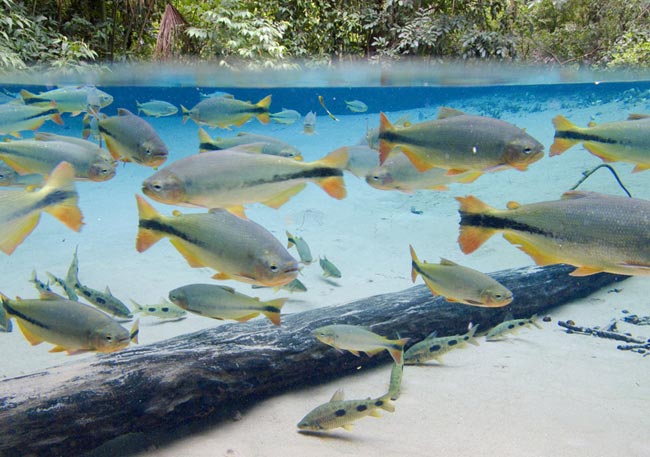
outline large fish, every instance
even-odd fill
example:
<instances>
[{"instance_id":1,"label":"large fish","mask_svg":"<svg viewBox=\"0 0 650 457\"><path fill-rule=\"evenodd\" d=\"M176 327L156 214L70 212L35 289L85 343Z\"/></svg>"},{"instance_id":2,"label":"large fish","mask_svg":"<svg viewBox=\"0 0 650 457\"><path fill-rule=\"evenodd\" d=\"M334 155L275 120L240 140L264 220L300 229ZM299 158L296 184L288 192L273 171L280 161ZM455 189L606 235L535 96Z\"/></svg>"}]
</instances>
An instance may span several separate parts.
<instances>
[{"instance_id":1,"label":"large fish","mask_svg":"<svg viewBox=\"0 0 650 457\"><path fill-rule=\"evenodd\" d=\"M207 125L211 127L230 128L230 125L241 126L254 116L263 124L267 124L270 122L269 109L271 102L271 94L255 104L247 101L243 101L232 98L222 97L213 97L202 100L190 110L181 105L181 109L183 114L183 122L190 118L199 125Z\"/></svg>"},{"instance_id":2,"label":"large fish","mask_svg":"<svg viewBox=\"0 0 650 457\"><path fill-rule=\"evenodd\" d=\"M440 264L434 264L420 261L411 245L410 250L412 261L412 277L413 283L419 274L424 279L425 283L434 295L442 295L450 302L457 302L473 306L486 307L501 307L509 304L513 297L511 291L489 276L476 270L462 266L443 258Z\"/></svg>"},{"instance_id":3,"label":"large fish","mask_svg":"<svg viewBox=\"0 0 650 457\"><path fill-rule=\"evenodd\" d=\"M625 197L606 195L593 192L570 191L563 194L561 199L524 205L510 202L505 210L494 209L472 196L456 198L460 203L460 230L459 243L463 252L467 254L475 250L495 233L503 232L504 238L532 257L539 266L561 263L573 265L577 267L570 275L583 276L604 272L627 275L650 275L650 201Z\"/></svg>"},{"instance_id":4,"label":"large fish","mask_svg":"<svg viewBox=\"0 0 650 457\"><path fill-rule=\"evenodd\" d=\"M528 165L542 158L543 154L543 145L529 135L524 130L506 122L494 118L470 115L447 108L441 108L438 119L411 125L407 127L397 128L393 127L384 114L380 113L381 120L379 138L380 164L384 163L393 148L398 146L420 172L436 167L447 169L449 175L472 171L486 172L509 168L515 168L522 171L527 169Z\"/></svg>"},{"instance_id":5,"label":"large fish","mask_svg":"<svg viewBox=\"0 0 650 457\"><path fill-rule=\"evenodd\" d=\"M355 325L339 324L320 327L313 331L314 336L320 341L341 350L346 350L358 356L361 351L371 356L380 352L387 350L393 358L396 363L401 364L404 345L409 341L409 338L405 338L394 340L381 336L363 327Z\"/></svg>"},{"instance_id":6,"label":"large fish","mask_svg":"<svg viewBox=\"0 0 650 457\"><path fill-rule=\"evenodd\" d=\"M247 147L246 150L253 152L259 152L265 154L292 158L298 160L302 160L301 152L296 148L284 142L273 137L243 132L239 132L236 137L226 138L217 138L213 139L203 128L199 128L199 151L203 152L228 149L244 145L251 145L252 149Z\"/></svg>"},{"instance_id":7,"label":"large fish","mask_svg":"<svg viewBox=\"0 0 650 457\"><path fill-rule=\"evenodd\" d=\"M210 267L220 272L212 277L216 279L232 279L248 283L267 286L280 286L291 282L298 275L298 263L272 234L254 222L240 218L224 210L214 209L207 213L184 214L176 213L171 217L161 215L147 202L141 196L136 196L139 213L139 228L136 246L138 252L142 252L164 237L168 237L173 245L184 257L191 267Z\"/></svg>"},{"instance_id":8,"label":"large fish","mask_svg":"<svg viewBox=\"0 0 650 457\"><path fill-rule=\"evenodd\" d=\"M418 190L436 190L440 191L447 190L447 185L454 183L469 183L474 181L483 174L479 171L469 171L454 175L448 175L446 169L434 167L422 172L418 171L410 161L404 154L397 154L393 153L382 165L374 168L367 173L365 177L367 183L372 187L382 190L395 190L407 193L412 193Z\"/></svg>"},{"instance_id":9,"label":"large fish","mask_svg":"<svg viewBox=\"0 0 650 457\"><path fill-rule=\"evenodd\" d=\"M43 106L47 106L51 101L55 102L57 107L60 112L68 112L75 116L83 112L90 111L97 112L98 110L111 104L113 100L112 96L100 90L93 86L68 86L40 93L36 95L26 90L21 90L20 94L26 105Z\"/></svg>"},{"instance_id":10,"label":"large fish","mask_svg":"<svg viewBox=\"0 0 650 457\"><path fill-rule=\"evenodd\" d=\"M49 352L58 352L67 351L69 355L90 351L105 352L115 352L128 346L131 341L137 342L138 325L137 321L130 332L113 319L102 312L88 305L65 299L51 292L42 292L40 299L11 300L0 293L0 301L8 316L15 318L26 339L33 345L47 342L55 345Z\"/></svg>"},{"instance_id":11,"label":"large fish","mask_svg":"<svg viewBox=\"0 0 650 457\"><path fill-rule=\"evenodd\" d=\"M36 130L48 119L60 125L64 125L59 111L54 102L49 103L45 106L30 106L11 102L0 105L0 135L10 134L16 137L20 138L21 136L19 132L27 130Z\"/></svg>"},{"instance_id":12,"label":"large fish","mask_svg":"<svg viewBox=\"0 0 650 457\"><path fill-rule=\"evenodd\" d=\"M232 319L241 322L245 322L261 314L265 315L274 325L281 325L281 309L287 299L281 298L268 301L262 301L256 297L251 297L237 292L231 287L209 284L190 284L170 291L169 300L178 306L190 312L215 319L221 320Z\"/></svg>"},{"instance_id":13,"label":"large fish","mask_svg":"<svg viewBox=\"0 0 650 457\"><path fill-rule=\"evenodd\" d=\"M584 148L594 155L606 162L612 162L621 161L635 164L634 172L650 169L650 115L631 115L626 121L610 122L584 128L578 127L559 114L553 120L555 131L554 141L550 149L550 156L562 154L566 150L576 144L583 143Z\"/></svg>"},{"instance_id":14,"label":"large fish","mask_svg":"<svg viewBox=\"0 0 650 457\"><path fill-rule=\"evenodd\" d=\"M395 408L390 401L390 393L375 399L370 398L361 400L344 400L344 391L340 389L335 392L330 401L317 407L308 413L297 425L298 429L308 431L323 431L341 427L349 431L352 430L352 423L357 420L366 416L381 417L376 410L381 409L390 412L394 412Z\"/></svg>"},{"instance_id":15,"label":"large fish","mask_svg":"<svg viewBox=\"0 0 650 457\"><path fill-rule=\"evenodd\" d=\"M34 174L48 175L60 162L68 162L74 167L75 178L79 180L104 181L111 179L115 176L116 163L108 153L90 141L75 138L68 142L64 136L37 133L34 140L24 140L0 142L0 158L4 161L21 175ZM84 146L81 142L87 143Z\"/></svg>"},{"instance_id":16,"label":"large fish","mask_svg":"<svg viewBox=\"0 0 650 457\"><path fill-rule=\"evenodd\" d=\"M14 189L0 190L0 250L10 255L34 229L39 221L41 213L45 211L58 219L73 230L79 231L83 223L81 212L77 205L78 195L74 187L74 169L70 164L63 162L54 169L42 188L36 191L28 189Z\"/></svg>"},{"instance_id":17,"label":"large fish","mask_svg":"<svg viewBox=\"0 0 650 457\"><path fill-rule=\"evenodd\" d=\"M152 199L163 203L194 207L225 208L242 216L244 204L260 202L274 208L278 208L303 189L309 181L314 182L324 189L332 198L343 199L346 194L341 171L347 162L347 154L343 151L338 150L317 161L306 163L283 157L252 153L233 149L198 154L175 161L143 182L143 192Z\"/></svg>"},{"instance_id":18,"label":"large fish","mask_svg":"<svg viewBox=\"0 0 650 457\"><path fill-rule=\"evenodd\" d=\"M117 116L108 117L98 121L98 129L114 159L129 162L134 162L145 166L156 167L161 165L167 159L168 149L152 126L148 122L125 109L119 108Z\"/></svg>"}]
</instances>

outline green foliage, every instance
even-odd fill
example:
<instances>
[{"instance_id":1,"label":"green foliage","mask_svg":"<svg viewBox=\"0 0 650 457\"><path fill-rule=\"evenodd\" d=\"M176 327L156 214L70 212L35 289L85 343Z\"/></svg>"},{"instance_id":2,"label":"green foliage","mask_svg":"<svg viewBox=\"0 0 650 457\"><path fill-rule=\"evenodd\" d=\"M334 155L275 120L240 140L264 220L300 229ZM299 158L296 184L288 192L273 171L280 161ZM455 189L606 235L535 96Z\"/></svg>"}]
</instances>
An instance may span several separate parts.
<instances>
[{"instance_id":1,"label":"green foliage","mask_svg":"<svg viewBox=\"0 0 650 457\"><path fill-rule=\"evenodd\" d=\"M650 66L650 30L646 29L642 30L632 31L628 32L616 42L612 51L611 58L608 64L609 68L628 66Z\"/></svg>"}]
</instances>

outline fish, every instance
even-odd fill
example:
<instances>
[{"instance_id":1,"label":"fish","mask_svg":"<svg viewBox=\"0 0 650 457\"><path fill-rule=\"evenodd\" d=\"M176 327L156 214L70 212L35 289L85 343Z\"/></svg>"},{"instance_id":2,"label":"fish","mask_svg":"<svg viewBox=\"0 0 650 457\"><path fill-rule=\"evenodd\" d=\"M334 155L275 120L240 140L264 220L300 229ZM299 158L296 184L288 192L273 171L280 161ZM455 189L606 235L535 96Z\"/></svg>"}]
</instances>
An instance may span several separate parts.
<instances>
[{"instance_id":1,"label":"fish","mask_svg":"<svg viewBox=\"0 0 650 457\"><path fill-rule=\"evenodd\" d=\"M290 282L298 276L298 263L272 234L255 222L241 218L221 209L212 209L207 213L183 214L176 212L172 217L161 215L142 196L136 195L139 215L139 221L136 248L138 252L144 252L163 237L168 237L173 245L193 268L208 267L218 271L212 278L217 279L232 279L247 283L268 286L281 286Z\"/></svg>"},{"instance_id":2,"label":"fish","mask_svg":"<svg viewBox=\"0 0 650 457\"><path fill-rule=\"evenodd\" d=\"M555 130L554 141L550 149L550 156L559 155L576 144L582 143L585 149L605 162L627 162L635 165L633 172L638 172L650 169L650 115L631 114L627 120L603 123L598 125L592 124L585 128L578 127L560 114L553 119Z\"/></svg>"},{"instance_id":3,"label":"fish","mask_svg":"<svg viewBox=\"0 0 650 457\"><path fill-rule=\"evenodd\" d=\"M60 125L64 125L59 111L55 103L49 103L45 106L34 106L19 104L11 102L0 105L0 135L5 135L9 134L20 139L21 137L20 131L31 130L36 130L48 119Z\"/></svg>"},{"instance_id":4,"label":"fish","mask_svg":"<svg viewBox=\"0 0 650 457\"><path fill-rule=\"evenodd\" d=\"M168 154L168 149L155 130L148 122L125 109L119 108L118 115L105 118L98 121L99 131L114 159L126 162L132 162L151 167L158 167L166 161Z\"/></svg>"},{"instance_id":5,"label":"fish","mask_svg":"<svg viewBox=\"0 0 650 457\"><path fill-rule=\"evenodd\" d=\"M26 339L33 345L37 345L45 341L55 345L49 352L61 352L66 351L69 355L92 351L107 353L118 351L128 346L132 342L137 342L138 322L136 321L131 331L127 330L111 317L91 306L63 298L50 292L42 292L39 299L22 299L12 300L0 293L0 302L9 317L16 319L18 325Z\"/></svg>"},{"instance_id":6,"label":"fish","mask_svg":"<svg viewBox=\"0 0 650 457\"><path fill-rule=\"evenodd\" d=\"M345 169L352 173L354 175L359 178L365 178L373 170L379 166L379 157L376 151L366 145L354 145L352 146L346 146L339 148L347 152L349 159Z\"/></svg>"},{"instance_id":7,"label":"fish","mask_svg":"<svg viewBox=\"0 0 650 457\"><path fill-rule=\"evenodd\" d=\"M334 116L329 110L326 106L324 100L323 96L320 96L319 94L318 98L319 102L326 112L331 119L337 122L339 122L339 119Z\"/></svg>"},{"instance_id":8,"label":"fish","mask_svg":"<svg viewBox=\"0 0 650 457\"><path fill-rule=\"evenodd\" d=\"M454 183L472 183L481 176L483 172L469 171L454 175L448 175L446 169L435 167L422 172L418 171L404 154L392 154L383 164L369 171L365 177L366 182L372 187L381 190L396 190L405 193L412 193L419 190L432 190L441 191L448 190L448 185Z\"/></svg>"},{"instance_id":9,"label":"fish","mask_svg":"<svg viewBox=\"0 0 650 457\"><path fill-rule=\"evenodd\" d=\"M313 332L314 336L320 341L333 347L339 350L346 350L359 357L360 351L372 356L386 349L396 363L401 364L404 345L409 341L409 338L403 338L395 340L391 340L385 337L379 335L363 327L355 325L339 324L318 327Z\"/></svg>"},{"instance_id":10,"label":"fish","mask_svg":"<svg viewBox=\"0 0 650 457\"><path fill-rule=\"evenodd\" d=\"M304 238L297 236L293 235L286 230L287 240L288 238L287 248L292 248L290 247L295 246L298 252L300 260L303 264L308 265L313 262L313 258L309 247Z\"/></svg>"},{"instance_id":11,"label":"fish","mask_svg":"<svg viewBox=\"0 0 650 457\"><path fill-rule=\"evenodd\" d=\"M178 108L174 105L168 102L160 100L151 100L144 103L140 103L136 100L136 105L138 109L138 116L142 111L146 116L155 117L163 117L175 115L178 111Z\"/></svg>"},{"instance_id":12,"label":"fish","mask_svg":"<svg viewBox=\"0 0 650 457\"><path fill-rule=\"evenodd\" d=\"M267 124L270 122L269 109L271 102L271 95L269 95L253 105L251 102L238 100L233 98L221 97L214 97L205 99L196 104L192 109L188 109L181 105L181 110L183 114L183 123L190 119L199 125L207 125L213 128L217 127L228 129L233 125L239 127L248 121L254 116L263 124Z\"/></svg>"},{"instance_id":13,"label":"fish","mask_svg":"<svg viewBox=\"0 0 650 457\"><path fill-rule=\"evenodd\" d=\"M4 307L0 304L0 332L9 333L13 332L13 325L11 320L5 311Z\"/></svg>"},{"instance_id":14,"label":"fish","mask_svg":"<svg viewBox=\"0 0 650 457\"><path fill-rule=\"evenodd\" d=\"M20 91L20 95L24 101L25 105L42 106L47 106L51 101L55 102L58 109L61 113L71 113L74 117L83 112L92 111L96 111L109 105L113 102L113 97L109 94L96 88L95 86L85 85L87 86L67 86L40 93L36 95L24 89Z\"/></svg>"},{"instance_id":15,"label":"fish","mask_svg":"<svg viewBox=\"0 0 650 457\"><path fill-rule=\"evenodd\" d=\"M402 354L402 363L393 363L390 376L388 394L391 400L394 401L398 399L401 394L401 386L403 375L404 356Z\"/></svg>"},{"instance_id":16,"label":"fish","mask_svg":"<svg viewBox=\"0 0 650 457\"><path fill-rule=\"evenodd\" d=\"M303 124L303 132L306 134L310 135L315 133L316 119L316 113L311 111L305 116L305 118Z\"/></svg>"},{"instance_id":17,"label":"fish","mask_svg":"<svg viewBox=\"0 0 650 457\"><path fill-rule=\"evenodd\" d=\"M276 291L280 289L289 291L290 292L306 292L307 290L306 286L297 278L286 284L279 287L273 288L277 290ZM261 288L266 288L267 286L252 285L252 289Z\"/></svg>"},{"instance_id":18,"label":"fish","mask_svg":"<svg viewBox=\"0 0 650 457\"><path fill-rule=\"evenodd\" d=\"M479 344L475 337L479 325L470 325L467 333L448 336L438 337L436 331L433 332L423 340L410 347L404 354L404 364L408 365L421 364L431 360L435 360L441 364L440 357L451 350L467 347L467 344L478 346Z\"/></svg>"},{"instance_id":19,"label":"fish","mask_svg":"<svg viewBox=\"0 0 650 457\"><path fill-rule=\"evenodd\" d=\"M74 167L75 179L99 182L110 180L115 176L116 162L103 150L94 143L80 139L73 141L68 141L57 135L51 135L61 139L52 139L46 134L37 133L32 141L28 139L22 140L0 142L0 158L21 175L35 174L48 175L60 162L68 162ZM81 140L87 145L81 145Z\"/></svg>"},{"instance_id":20,"label":"fish","mask_svg":"<svg viewBox=\"0 0 650 457\"><path fill-rule=\"evenodd\" d=\"M76 293L95 306L109 314L117 317L131 319L133 315L128 307L116 297L111 292L107 285L104 292L93 289L81 283L78 277L78 262L77 249L75 249L71 263L65 281L67 285L73 287Z\"/></svg>"},{"instance_id":21,"label":"fish","mask_svg":"<svg viewBox=\"0 0 650 457\"><path fill-rule=\"evenodd\" d=\"M275 122L281 124L290 125L298 121L301 117L300 113L295 110L287 109L283 108L280 112L270 114L270 119Z\"/></svg>"},{"instance_id":22,"label":"fish","mask_svg":"<svg viewBox=\"0 0 650 457\"><path fill-rule=\"evenodd\" d=\"M20 175L12 168L0 159L0 187L17 186L32 186L37 187L41 186L44 178L42 174L36 174Z\"/></svg>"},{"instance_id":23,"label":"fish","mask_svg":"<svg viewBox=\"0 0 650 457\"><path fill-rule=\"evenodd\" d=\"M319 263L323 271L323 276L327 278L331 277L334 278L341 278L342 275L339 269L329 260L325 257L319 258Z\"/></svg>"},{"instance_id":24,"label":"fish","mask_svg":"<svg viewBox=\"0 0 650 457\"><path fill-rule=\"evenodd\" d=\"M497 341L505 338L508 333L516 333L521 328L534 326L540 329L544 328L538 323L538 316L535 314L529 318L518 319L514 319L511 313L508 313L503 322L489 330L486 336L486 341Z\"/></svg>"},{"instance_id":25,"label":"fish","mask_svg":"<svg viewBox=\"0 0 650 457\"><path fill-rule=\"evenodd\" d=\"M48 283L44 283L38 279L36 272L37 271L32 271L32 275L30 280L34 285L36 289L40 292L52 292L48 280Z\"/></svg>"},{"instance_id":26,"label":"fish","mask_svg":"<svg viewBox=\"0 0 650 457\"><path fill-rule=\"evenodd\" d=\"M543 145L520 128L495 118L470 115L447 108L441 108L438 119L415 124L408 127L395 128L384 114L380 113L380 125L379 142L380 164L384 163L393 148L398 147L420 172L436 167L447 169L449 176L469 171L489 172L509 168L525 171L529 165L543 158Z\"/></svg>"},{"instance_id":27,"label":"fish","mask_svg":"<svg viewBox=\"0 0 650 457\"><path fill-rule=\"evenodd\" d=\"M83 216L77 204L78 196L74 186L74 169L68 162L62 162L51 173L40 190L29 189L7 189L0 190L0 250L10 256L14 251L36 227L44 210L59 220L69 228L75 231L80 231L83 224Z\"/></svg>"},{"instance_id":28,"label":"fish","mask_svg":"<svg viewBox=\"0 0 650 457\"><path fill-rule=\"evenodd\" d=\"M69 300L77 301L80 299L76 293L74 286L74 282L70 280L70 282L65 279L56 276L49 272L46 272L51 281L61 287L64 291Z\"/></svg>"},{"instance_id":29,"label":"fish","mask_svg":"<svg viewBox=\"0 0 650 457\"><path fill-rule=\"evenodd\" d=\"M473 306L494 308L508 305L514 299L511 291L489 276L476 270L459 265L447 259L442 258L440 264L435 264L419 261L413 247L410 246L412 272L411 275L413 283L420 274L433 295L442 295L450 302L457 302Z\"/></svg>"},{"instance_id":30,"label":"fish","mask_svg":"<svg viewBox=\"0 0 650 457\"><path fill-rule=\"evenodd\" d=\"M158 202L191 207L223 208L244 217L243 205L258 202L277 209L302 190L311 181L318 185L333 198L342 199L346 195L342 170L347 162L347 155L343 152L334 152L319 160L312 162L302 162L287 158L262 154L253 154L235 149L202 153L180 159L170 164L145 180L142 186L143 193Z\"/></svg>"},{"instance_id":31,"label":"fish","mask_svg":"<svg viewBox=\"0 0 650 457\"><path fill-rule=\"evenodd\" d=\"M131 302L135 308L133 312L146 316L151 316L167 320L177 320L184 319L187 313L185 310L165 300L161 300L159 304L141 305L133 300Z\"/></svg>"},{"instance_id":32,"label":"fish","mask_svg":"<svg viewBox=\"0 0 650 457\"><path fill-rule=\"evenodd\" d=\"M494 209L473 196L456 197L460 204L460 231L458 241L462 251L467 254L473 252L495 233L502 232L505 239L530 256L540 266L562 263L577 267L569 274L573 276L586 276L601 272L628 275L650 275L650 231L648 223L650 219L650 201L593 192L567 191L560 199L522 205L515 202L509 202L505 210Z\"/></svg>"},{"instance_id":33,"label":"fish","mask_svg":"<svg viewBox=\"0 0 650 457\"><path fill-rule=\"evenodd\" d=\"M367 111L368 110L368 106L363 102L359 100L354 100L350 101L344 101L346 105L346 108L351 111L357 113L362 113Z\"/></svg>"},{"instance_id":34,"label":"fish","mask_svg":"<svg viewBox=\"0 0 650 457\"><path fill-rule=\"evenodd\" d=\"M361 144L367 144L372 150L379 151L379 139L380 127L375 127L377 128L367 129L365 137ZM409 114L406 114L397 119L392 125L396 129L400 129L406 127L408 127L412 125ZM377 153L377 165L379 165L379 156Z\"/></svg>"},{"instance_id":35,"label":"fish","mask_svg":"<svg viewBox=\"0 0 650 457\"><path fill-rule=\"evenodd\" d=\"M243 132L239 132L236 137L226 138L217 138L213 139L203 128L199 128L199 151L203 152L228 149L245 145L252 146L245 149L248 151L277 156L287 157L297 160L302 160L302 154L298 149L284 142L273 137Z\"/></svg>"},{"instance_id":36,"label":"fish","mask_svg":"<svg viewBox=\"0 0 650 457\"><path fill-rule=\"evenodd\" d=\"M256 297L251 297L235 291L232 287L209 284L191 284L174 289L169 292L169 300L178 306L190 312L203 316L221 320L231 319L241 322L245 322L261 314L265 316L275 325L281 325L281 310L288 298L281 298L268 301L262 301Z\"/></svg>"},{"instance_id":37,"label":"fish","mask_svg":"<svg viewBox=\"0 0 650 457\"><path fill-rule=\"evenodd\" d=\"M215 91L211 93L207 93L199 92L200 98L204 99L205 98L213 98L220 97L233 99L234 97L232 94L221 91Z\"/></svg>"},{"instance_id":38,"label":"fish","mask_svg":"<svg viewBox=\"0 0 650 457\"><path fill-rule=\"evenodd\" d=\"M323 431L341 427L349 431L352 430L352 423L357 420L367 416L380 417L377 410L382 409L389 412L394 412L395 408L390 401L388 394L374 399L369 398L364 400L344 400L344 390L338 389L328 402L317 407L308 413L297 425L298 429L306 431Z\"/></svg>"}]
</instances>

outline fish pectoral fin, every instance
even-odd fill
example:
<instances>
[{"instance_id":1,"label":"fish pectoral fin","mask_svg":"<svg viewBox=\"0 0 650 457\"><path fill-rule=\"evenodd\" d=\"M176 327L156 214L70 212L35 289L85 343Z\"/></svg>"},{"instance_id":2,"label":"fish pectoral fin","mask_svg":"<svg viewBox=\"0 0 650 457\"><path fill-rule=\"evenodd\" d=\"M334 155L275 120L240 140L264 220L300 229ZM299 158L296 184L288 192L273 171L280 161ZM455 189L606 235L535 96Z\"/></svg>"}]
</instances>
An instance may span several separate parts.
<instances>
[{"instance_id":1,"label":"fish pectoral fin","mask_svg":"<svg viewBox=\"0 0 650 457\"><path fill-rule=\"evenodd\" d=\"M605 270L601 267L585 266L580 266L570 273L568 273L572 276L580 277L583 276L587 276L603 272Z\"/></svg>"},{"instance_id":2,"label":"fish pectoral fin","mask_svg":"<svg viewBox=\"0 0 650 457\"><path fill-rule=\"evenodd\" d=\"M222 272L220 272L213 275L212 278L218 280L228 280L232 279L232 276Z\"/></svg>"},{"instance_id":3,"label":"fish pectoral fin","mask_svg":"<svg viewBox=\"0 0 650 457\"><path fill-rule=\"evenodd\" d=\"M34 229L38 223L40 218L40 213L35 213L26 217L13 220L0 225L0 248L6 255L11 255L14 251Z\"/></svg>"},{"instance_id":4,"label":"fish pectoral fin","mask_svg":"<svg viewBox=\"0 0 650 457\"><path fill-rule=\"evenodd\" d=\"M194 268L207 267L206 263L195 253L190 250L187 245L185 241L178 239L170 239L171 243L186 260L190 266Z\"/></svg>"},{"instance_id":5,"label":"fish pectoral fin","mask_svg":"<svg viewBox=\"0 0 650 457\"><path fill-rule=\"evenodd\" d=\"M448 176L455 176L463 174L471 170L468 169L452 168L453 169L448 169L445 175Z\"/></svg>"},{"instance_id":6,"label":"fish pectoral fin","mask_svg":"<svg viewBox=\"0 0 650 457\"><path fill-rule=\"evenodd\" d=\"M118 142L113 139L113 137L106 133L102 132L102 136L111 155L114 160L120 160L123 155L120 146Z\"/></svg>"},{"instance_id":7,"label":"fish pectoral fin","mask_svg":"<svg viewBox=\"0 0 650 457\"><path fill-rule=\"evenodd\" d=\"M369 417L370 416L378 418L381 418L382 416L376 408L369 413Z\"/></svg>"},{"instance_id":8,"label":"fish pectoral fin","mask_svg":"<svg viewBox=\"0 0 650 457\"><path fill-rule=\"evenodd\" d=\"M644 171L650 169L650 164L636 164L636 165L632 171L632 173L638 173L636 172Z\"/></svg>"},{"instance_id":9,"label":"fish pectoral fin","mask_svg":"<svg viewBox=\"0 0 650 457\"><path fill-rule=\"evenodd\" d=\"M348 431L352 431L353 429L353 424L344 424L340 426Z\"/></svg>"},{"instance_id":10,"label":"fish pectoral fin","mask_svg":"<svg viewBox=\"0 0 650 457\"><path fill-rule=\"evenodd\" d=\"M504 233L504 238L512 244L517 246L521 250L533 258L537 265L543 266L562 263L563 259L546 252L541 251L539 247L529 240L515 233Z\"/></svg>"},{"instance_id":11,"label":"fish pectoral fin","mask_svg":"<svg viewBox=\"0 0 650 457\"><path fill-rule=\"evenodd\" d=\"M272 198L268 200L262 203L272 208L277 209L283 205L291 198L300 192L306 187L306 183L302 183L292 187L283 191Z\"/></svg>"},{"instance_id":12,"label":"fish pectoral fin","mask_svg":"<svg viewBox=\"0 0 650 457\"><path fill-rule=\"evenodd\" d=\"M48 352L52 353L63 352L67 350L65 347L58 345L50 349Z\"/></svg>"}]
</instances>

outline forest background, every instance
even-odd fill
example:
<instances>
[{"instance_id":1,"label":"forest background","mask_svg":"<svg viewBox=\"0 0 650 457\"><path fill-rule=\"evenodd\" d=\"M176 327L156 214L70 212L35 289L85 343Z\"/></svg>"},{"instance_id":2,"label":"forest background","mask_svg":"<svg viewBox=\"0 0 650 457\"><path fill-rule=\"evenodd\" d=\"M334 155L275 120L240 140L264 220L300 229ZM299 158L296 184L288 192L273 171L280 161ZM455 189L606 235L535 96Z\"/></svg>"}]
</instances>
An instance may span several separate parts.
<instances>
[{"instance_id":1,"label":"forest background","mask_svg":"<svg viewBox=\"0 0 650 457\"><path fill-rule=\"evenodd\" d=\"M69 72L93 65L115 62L170 60L186 62L210 62L225 66L265 67L292 67L327 64L362 59L378 62L416 57L428 59L488 59L529 63L588 66L602 68L650 65L650 0L644 0L328 0L34 0L28 1L0 0L0 71L17 70L38 66Z\"/></svg>"}]
</instances>

